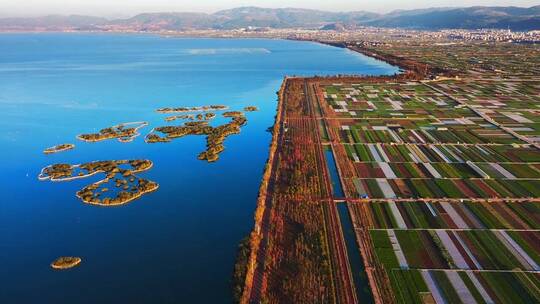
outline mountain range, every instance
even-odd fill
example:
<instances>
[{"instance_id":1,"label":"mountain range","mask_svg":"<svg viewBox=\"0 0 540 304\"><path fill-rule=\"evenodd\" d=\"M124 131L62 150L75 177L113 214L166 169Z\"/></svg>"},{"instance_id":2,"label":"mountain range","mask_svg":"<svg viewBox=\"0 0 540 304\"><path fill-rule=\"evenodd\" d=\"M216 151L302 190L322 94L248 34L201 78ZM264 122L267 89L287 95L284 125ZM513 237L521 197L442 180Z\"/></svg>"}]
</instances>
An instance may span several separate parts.
<instances>
[{"instance_id":1,"label":"mountain range","mask_svg":"<svg viewBox=\"0 0 540 304\"><path fill-rule=\"evenodd\" d=\"M540 30L540 5L527 8L519 7L491 7L481 6L462 8L436 8L412 10L399 10L384 14L380 14L362 11L348 12L331 12L307 9L289 8L274 9L253 7L243 7L219 11L213 14L199 13L170 12L158 13L143 13L130 18L122 19L107 19L98 17L74 15L68 16L55 15L30 18L0 18L0 30L100 30L123 29L146 31L172 30L213 29L231 29L251 27L286 28L304 28L337 29L353 28L359 26L389 27L434 30L452 28L472 29L487 28L511 29L519 31Z\"/></svg>"}]
</instances>

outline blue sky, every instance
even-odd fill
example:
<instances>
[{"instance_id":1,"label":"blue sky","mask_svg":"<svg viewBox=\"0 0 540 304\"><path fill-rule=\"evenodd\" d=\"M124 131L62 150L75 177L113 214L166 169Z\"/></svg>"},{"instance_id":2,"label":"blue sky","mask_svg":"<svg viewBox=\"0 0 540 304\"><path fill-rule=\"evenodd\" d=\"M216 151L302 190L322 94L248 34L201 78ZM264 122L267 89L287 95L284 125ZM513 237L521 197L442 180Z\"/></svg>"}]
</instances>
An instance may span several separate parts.
<instances>
[{"instance_id":1,"label":"blue sky","mask_svg":"<svg viewBox=\"0 0 540 304\"><path fill-rule=\"evenodd\" d=\"M531 6L540 4L540 0L467 0L416 0L412 1L394 0L380 0L376 1L362 0L254 0L250 1L236 0L199 0L195 1L175 0L0 0L0 16L15 16L57 14L78 14L99 15L109 17L127 17L142 12L177 11L214 12L218 10L242 6L281 7L296 7L340 11L363 10L378 12L387 12L397 9L406 9L436 7L471 6L476 5L507 6L511 5L520 6Z\"/></svg>"}]
</instances>

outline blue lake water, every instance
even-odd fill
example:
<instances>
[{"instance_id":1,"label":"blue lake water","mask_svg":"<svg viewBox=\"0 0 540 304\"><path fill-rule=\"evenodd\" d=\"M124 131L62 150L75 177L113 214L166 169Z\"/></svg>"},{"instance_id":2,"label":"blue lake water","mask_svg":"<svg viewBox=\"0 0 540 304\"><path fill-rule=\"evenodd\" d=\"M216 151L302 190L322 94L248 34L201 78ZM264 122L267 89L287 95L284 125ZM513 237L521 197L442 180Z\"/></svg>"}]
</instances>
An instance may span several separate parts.
<instances>
[{"instance_id":1,"label":"blue lake water","mask_svg":"<svg viewBox=\"0 0 540 304\"><path fill-rule=\"evenodd\" d=\"M0 303L231 303L230 282L238 241L250 233L260 179L267 156L270 134L265 130L273 124L276 105L276 93L284 75L369 74L394 74L398 69L350 51L313 43L263 39L181 39L144 35L95 34L0 34L0 212ZM159 190L121 207L99 207L83 204L74 193L84 186L99 179L99 176L68 182L41 182L36 178L42 167L55 163L79 163L95 160L136 159L152 159L154 167L140 176L160 183ZM224 103L236 111L248 105L257 105L260 111L247 114L248 123L239 134L228 137L219 161L211 164L197 160L197 154L205 149L205 138L200 136L185 137L166 144L144 144L143 137L152 127L165 125L164 115L154 112L158 107L195 106ZM130 143L120 143L114 140L96 143L83 143L75 139L76 134L94 132L111 125L131 121L148 121L150 126L142 129L142 136ZM49 265L57 256L80 256L84 260L79 267L66 271L52 271ZM61 143L75 143L77 149L45 156L42 149Z\"/></svg>"}]
</instances>

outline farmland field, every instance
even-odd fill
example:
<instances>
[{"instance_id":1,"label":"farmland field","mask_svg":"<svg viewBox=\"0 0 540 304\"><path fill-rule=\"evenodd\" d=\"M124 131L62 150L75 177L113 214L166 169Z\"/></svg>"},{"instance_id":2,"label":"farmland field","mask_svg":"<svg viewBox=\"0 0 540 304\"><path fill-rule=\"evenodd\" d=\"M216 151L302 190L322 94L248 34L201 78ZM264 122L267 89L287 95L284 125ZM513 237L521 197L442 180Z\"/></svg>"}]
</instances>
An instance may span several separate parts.
<instances>
[{"instance_id":1,"label":"farmland field","mask_svg":"<svg viewBox=\"0 0 540 304\"><path fill-rule=\"evenodd\" d=\"M535 108L535 97L521 99L517 88L538 92L537 83L522 86L511 84L500 85L467 82L463 87L458 81L428 82L339 82L335 81L318 82L318 105L324 144L333 150L332 161L336 163L341 186L354 226L359 227L355 233L366 264L373 267L372 287L384 291L390 287L395 301L401 303L528 303L539 302L540 235L540 150L531 139L540 121L534 109L521 111L518 107ZM490 109L482 110L482 94L495 94L503 89L516 96L489 103L493 98L484 98ZM481 94L478 87L486 84Z\"/></svg>"}]
</instances>

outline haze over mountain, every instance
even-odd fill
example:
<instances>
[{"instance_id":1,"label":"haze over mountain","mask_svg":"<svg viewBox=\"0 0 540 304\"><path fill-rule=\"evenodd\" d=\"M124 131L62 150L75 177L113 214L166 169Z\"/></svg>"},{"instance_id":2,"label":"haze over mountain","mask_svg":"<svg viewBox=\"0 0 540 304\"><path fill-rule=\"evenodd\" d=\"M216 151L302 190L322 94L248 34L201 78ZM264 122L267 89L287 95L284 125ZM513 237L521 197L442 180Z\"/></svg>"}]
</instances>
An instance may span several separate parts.
<instances>
[{"instance_id":1,"label":"haze over mountain","mask_svg":"<svg viewBox=\"0 0 540 304\"><path fill-rule=\"evenodd\" d=\"M86 16L49 16L34 18L0 18L0 30L90 30L108 30L118 28L145 31L201 29L230 29L250 27L289 28L311 28L334 29L353 28L357 26L368 26L428 29L460 28L467 29L490 28L497 28L517 30L540 30L540 5L527 8L517 7L488 7L448 8L436 8L413 10L400 10L385 14L380 14L362 11L350 12L331 12L307 9L289 8L274 9L253 7L243 7L219 11L213 14L177 12L151 13L140 14L130 18L109 20L103 18Z\"/></svg>"}]
</instances>

